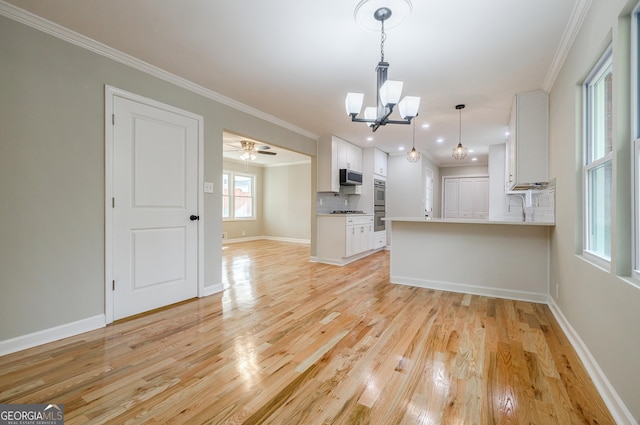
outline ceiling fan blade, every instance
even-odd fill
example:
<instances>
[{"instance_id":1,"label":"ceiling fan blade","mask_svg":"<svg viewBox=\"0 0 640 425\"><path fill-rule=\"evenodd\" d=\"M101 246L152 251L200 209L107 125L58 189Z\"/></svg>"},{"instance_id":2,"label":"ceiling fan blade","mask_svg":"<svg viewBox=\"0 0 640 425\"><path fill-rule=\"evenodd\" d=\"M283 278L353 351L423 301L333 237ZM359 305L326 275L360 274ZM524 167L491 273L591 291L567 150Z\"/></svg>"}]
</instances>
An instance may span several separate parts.
<instances>
[{"instance_id":1,"label":"ceiling fan blade","mask_svg":"<svg viewBox=\"0 0 640 425\"><path fill-rule=\"evenodd\" d=\"M257 150L259 151L255 151L259 154L272 155L277 155L277 153L276 152L272 152L263 150Z\"/></svg>"}]
</instances>

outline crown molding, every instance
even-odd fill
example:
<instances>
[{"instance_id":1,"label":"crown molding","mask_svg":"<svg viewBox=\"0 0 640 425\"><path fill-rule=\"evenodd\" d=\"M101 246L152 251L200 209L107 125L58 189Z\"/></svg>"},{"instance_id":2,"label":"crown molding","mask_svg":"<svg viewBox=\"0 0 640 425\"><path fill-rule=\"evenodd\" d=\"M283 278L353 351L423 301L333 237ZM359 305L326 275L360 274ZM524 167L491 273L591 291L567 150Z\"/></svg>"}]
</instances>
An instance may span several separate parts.
<instances>
[{"instance_id":1,"label":"crown molding","mask_svg":"<svg viewBox=\"0 0 640 425\"><path fill-rule=\"evenodd\" d=\"M283 120L194 83L108 46L27 11L4 1L0 0L0 15L21 23L75 45L165 81L212 100L279 126L311 139L318 140L319 136Z\"/></svg>"},{"instance_id":2,"label":"crown molding","mask_svg":"<svg viewBox=\"0 0 640 425\"><path fill-rule=\"evenodd\" d=\"M550 92L561 69L572 46L591 5L592 0L577 0L572 11L572 13L562 36L560 43L557 49L550 67L545 78L543 86L543 91Z\"/></svg>"}]
</instances>

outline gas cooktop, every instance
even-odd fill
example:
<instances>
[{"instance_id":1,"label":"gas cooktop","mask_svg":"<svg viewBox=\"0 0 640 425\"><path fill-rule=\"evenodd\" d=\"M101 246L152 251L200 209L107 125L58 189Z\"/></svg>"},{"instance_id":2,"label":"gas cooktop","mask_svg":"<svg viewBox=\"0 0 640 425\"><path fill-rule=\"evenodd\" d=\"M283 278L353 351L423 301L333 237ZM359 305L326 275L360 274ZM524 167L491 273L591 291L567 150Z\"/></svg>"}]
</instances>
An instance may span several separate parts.
<instances>
[{"instance_id":1,"label":"gas cooktop","mask_svg":"<svg viewBox=\"0 0 640 425\"><path fill-rule=\"evenodd\" d=\"M360 210L335 210L330 213L332 214L365 214L364 211Z\"/></svg>"}]
</instances>

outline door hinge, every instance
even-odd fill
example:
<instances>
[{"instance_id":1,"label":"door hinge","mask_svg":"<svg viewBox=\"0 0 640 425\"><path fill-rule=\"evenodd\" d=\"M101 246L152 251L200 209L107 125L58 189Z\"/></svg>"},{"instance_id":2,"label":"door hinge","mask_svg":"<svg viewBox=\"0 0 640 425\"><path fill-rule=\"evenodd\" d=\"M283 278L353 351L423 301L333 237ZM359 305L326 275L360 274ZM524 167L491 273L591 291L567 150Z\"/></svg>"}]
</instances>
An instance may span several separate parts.
<instances>
[{"instance_id":1,"label":"door hinge","mask_svg":"<svg viewBox=\"0 0 640 425\"><path fill-rule=\"evenodd\" d=\"M112 197L112 208L115 208L115 199L116 198Z\"/></svg>"},{"instance_id":2,"label":"door hinge","mask_svg":"<svg viewBox=\"0 0 640 425\"><path fill-rule=\"evenodd\" d=\"M115 291L115 280L112 280L112 291Z\"/></svg>"},{"instance_id":3,"label":"door hinge","mask_svg":"<svg viewBox=\"0 0 640 425\"><path fill-rule=\"evenodd\" d=\"M115 114L112 114L112 125L115 125Z\"/></svg>"}]
</instances>

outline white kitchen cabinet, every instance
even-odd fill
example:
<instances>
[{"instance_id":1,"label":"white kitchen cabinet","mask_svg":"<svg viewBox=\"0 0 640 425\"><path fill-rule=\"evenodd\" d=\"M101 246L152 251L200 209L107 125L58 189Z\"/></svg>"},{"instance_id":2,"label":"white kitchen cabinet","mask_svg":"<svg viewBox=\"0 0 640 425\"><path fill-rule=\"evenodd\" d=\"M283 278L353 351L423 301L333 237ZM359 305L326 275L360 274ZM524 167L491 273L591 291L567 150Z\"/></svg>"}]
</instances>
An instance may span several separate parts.
<instances>
[{"instance_id":1,"label":"white kitchen cabinet","mask_svg":"<svg viewBox=\"0 0 640 425\"><path fill-rule=\"evenodd\" d=\"M373 248L376 249L384 248L385 247L387 242L387 238L386 231L377 231L379 232L374 232L374 244Z\"/></svg>"},{"instance_id":2,"label":"white kitchen cabinet","mask_svg":"<svg viewBox=\"0 0 640 425\"><path fill-rule=\"evenodd\" d=\"M349 169L355 171L362 172L362 148L338 138L337 137L338 163L338 169Z\"/></svg>"},{"instance_id":3,"label":"white kitchen cabinet","mask_svg":"<svg viewBox=\"0 0 640 425\"><path fill-rule=\"evenodd\" d=\"M516 94L513 100L509 124L509 138L507 144L505 171L505 187L507 191L530 186L548 181L548 141L549 101L547 92L539 90Z\"/></svg>"},{"instance_id":4,"label":"white kitchen cabinet","mask_svg":"<svg viewBox=\"0 0 640 425\"><path fill-rule=\"evenodd\" d=\"M342 168L348 168L362 173L362 150L361 148L335 136L322 138L318 141L317 156L317 192L334 192L336 193L340 191L339 171Z\"/></svg>"},{"instance_id":5,"label":"white kitchen cabinet","mask_svg":"<svg viewBox=\"0 0 640 425\"><path fill-rule=\"evenodd\" d=\"M373 174L385 177L387 176L387 153L380 150L374 147L373 154Z\"/></svg>"},{"instance_id":6,"label":"white kitchen cabinet","mask_svg":"<svg viewBox=\"0 0 640 425\"><path fill-rule=\"evenodd\" d=\"M349 257L373 249L373 216L355 216L351 217L347 217L346 224L346 234L345 257Z\"/></svg>"},{"instance_id":7,"label":"white kitchen cabinet","mask_svg":"<svg viewBox=\"0 0 640 425\"><path fill-rule=\"evenodd\" d=\"M474 179L470 178L459 178L458 195L458 218L473 218L474 212Z\"/></svg>"},{"instance_id":8,"label":"white kitchen cabinet","mask_svg":"<svg viewBox=\"0 0 640 425\"><path fill-rule=\"evenodd\" d=\"M445 177L443 184L443 216L446 218L454 218L483 219L488 217L489 195L489 179L486 177Z\"/></svg>"},{"instance_id":9,"label":"white kitchen cabinet","mask_svg":"<svg viewBox=\"0 0 640 425\"><path fill-rule=\"evenodd\" d=\"M451 178L444 179L443 188L444 197L443 208L444 209L443 214L444 218L458 218L458 194L459 180Z\"/></svg>"},{"instance_id":10,"label":"white kitchen cabinet","mask_svg":"<svg viewBox=\"0 0 640 425\"><path fill-rule=\"evenodd\" d=\"M479 178L474 180L473 185L473 218L478 219L483 219L488 218L489 214L489 178Z\"/></svg>"},{"instance_id":11,"label":"white kitchen cabinet","mask_svg":"<svg viewBox=\"0 0 640 425\"><path fill-rule=\"evenodd\" d=\"M374 249L374 220L373 215L318 215L317 226L318 235L317 240L317 253L318 261L331 264L343 265L362 257Z\"/></svg>"}]
</instances>

